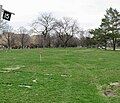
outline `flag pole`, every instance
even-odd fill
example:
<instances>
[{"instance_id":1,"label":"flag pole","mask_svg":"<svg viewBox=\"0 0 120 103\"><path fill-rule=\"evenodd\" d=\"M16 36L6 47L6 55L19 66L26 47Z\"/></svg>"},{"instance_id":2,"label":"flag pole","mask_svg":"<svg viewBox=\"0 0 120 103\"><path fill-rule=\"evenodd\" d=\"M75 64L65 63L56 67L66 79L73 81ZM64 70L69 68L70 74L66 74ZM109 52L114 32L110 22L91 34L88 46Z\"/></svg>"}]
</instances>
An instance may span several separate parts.
<instances>
[{"instance_id":1,"label":"flag pole","mask_svg":"<svg viewBox=\"0 0 120 103\"><path fill-rule=\"evenodd\" d=\"M15 13L10 12L2 8L2 5L0 5L0 24L2 20L2 11L3 13L3 19L10 21L11 15L11 14L15 15Z\"/></svg>"},{"instance_id":2,"label":"flag pole","mask_svg":"<svg viewBox=\"0 0 120 103\"><path fill-rule=\"evenodd\" d=\"M15 15L15 13L7 11L8 10L2 9L3 12L6 11L14 15Z\"/></svg>"},{"instance_id":3,"label":"flag pole","mask_svg":"<svg viewBox=\"0 0 120 103\"><path fill-rule=\"evenodd\" d=\"M0 5L0 22L1 24L1 20L2 12L2 5Z\"/></svg>"}]
</instances>

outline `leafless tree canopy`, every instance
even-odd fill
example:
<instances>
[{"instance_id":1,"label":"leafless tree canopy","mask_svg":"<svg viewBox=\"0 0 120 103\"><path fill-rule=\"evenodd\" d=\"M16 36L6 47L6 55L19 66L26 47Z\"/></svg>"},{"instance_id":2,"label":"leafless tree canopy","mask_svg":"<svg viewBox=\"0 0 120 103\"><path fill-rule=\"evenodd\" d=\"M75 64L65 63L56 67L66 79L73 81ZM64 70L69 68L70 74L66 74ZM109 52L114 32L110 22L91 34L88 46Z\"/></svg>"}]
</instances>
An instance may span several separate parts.
<instances>
[{"instance_id":1,"label":"leafless tree canopy","mask_svg":"<svg viewBox=\"0 0 120 103\"><path fill-rule=\"evenodd\" d=\"M44 39L43 44L44 48L47 44L46 40L48 35L50 35L50 32L53 30L54 26L55 18L51 16L53 15L50 13L44 13L40 15L32 24L33 31L38 34L42 34L44 38L43 41Z\"/></svg>"},{"instance_id":2,"label":"leafless tree canopy","mask_svg":"<svg viewBox=\"0 0 120 103\"><path fill-rule=\"evenodd\" d=\"M0 23L0 32L2 33L4 31L8 31L9 25L8 23L2 20Z\"/></svg>"},{"instance_id":3,"label":"leafless tree canopy","mask_svg":"<svg viewBox=\"0 0 120 103\"><path fill-rule=\"evenodd\" d=\"M9 48L10 49L12 45L13 47L14 43L14 33L11 31L13 30L11 26L7 25L3 26L5 27L2 35L2 40L5 45L6 43L7 48Z\"/></svg>"},{"instance_id":4,"label":"leafless tree canopy","mask_svg":"<svg viewBox=\"0 0 120 103\"><path fill-rule=\"evenodd\" d=\"M30 36L28 34L28 30L24 27L19 27L18 31L17 29L18 33L17 38L20 44L22 49L26 46L30 38Z\"/></svg>"},{"instance_id":5,"label":"leafless tree canopy","mask_svg":"<svg viewBox=\"0 0 120 103\"><path fill-rule=\"evenodd\" d=\"M56 21L56 25L54 31L55 29L56 34L58 35L60 39L63 43L64 47L66 47L69 40L74 36L79 33L79 28L77 22L78 21L72 20L74 19L64 17L62 20Z\"/></svg>"}]
</instances>

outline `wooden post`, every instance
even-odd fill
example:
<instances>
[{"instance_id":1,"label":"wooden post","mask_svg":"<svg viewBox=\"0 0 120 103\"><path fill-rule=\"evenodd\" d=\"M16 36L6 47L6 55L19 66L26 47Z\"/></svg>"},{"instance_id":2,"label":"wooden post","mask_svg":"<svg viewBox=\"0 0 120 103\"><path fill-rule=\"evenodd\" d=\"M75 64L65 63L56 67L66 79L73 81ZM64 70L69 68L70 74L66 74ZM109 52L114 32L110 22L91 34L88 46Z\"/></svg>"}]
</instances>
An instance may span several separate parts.
<instances>
[{"instance_id":1,"label":"wooden post","mask_svg":"<svg viewBox=\"0 0 120 103\"><path fill-rule=\"evenodd\" d=\"M40 52L39 57L40 63L42 60L43 49L41 48L39 48L39 54Z\"/></svg>"}]
</instances>

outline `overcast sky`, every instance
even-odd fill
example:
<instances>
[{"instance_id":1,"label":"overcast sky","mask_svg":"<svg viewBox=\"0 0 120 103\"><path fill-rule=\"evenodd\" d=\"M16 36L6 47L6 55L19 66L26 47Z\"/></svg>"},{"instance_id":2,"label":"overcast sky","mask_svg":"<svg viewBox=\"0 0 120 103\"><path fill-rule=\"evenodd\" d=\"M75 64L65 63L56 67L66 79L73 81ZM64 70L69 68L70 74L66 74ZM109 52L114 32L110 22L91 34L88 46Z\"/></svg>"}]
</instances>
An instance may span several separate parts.
<instances>
[{"instance_id":1,"label":"overcast sky","mask_svg":"<svg viewBox=\"0 0 120 103\"><path fill-rule=\"evenodd\" d=\"M26 26L28 27L32 22L40 13L47 12L52 12L53 14L56 18L67 17L72 17L72 18L77 20L82 28L85 29L89 29L94 28L99 26L102 18L103 18L105 13L106 13L106 9L110 8L108 7L116 8L120 13L120 0L0 0L1 5L3 5L3 9L10 11L15 13L15 15L12 15L11 20L9 23L11 25L16 29L21 26Z\"/></svg>"}]
</instances>

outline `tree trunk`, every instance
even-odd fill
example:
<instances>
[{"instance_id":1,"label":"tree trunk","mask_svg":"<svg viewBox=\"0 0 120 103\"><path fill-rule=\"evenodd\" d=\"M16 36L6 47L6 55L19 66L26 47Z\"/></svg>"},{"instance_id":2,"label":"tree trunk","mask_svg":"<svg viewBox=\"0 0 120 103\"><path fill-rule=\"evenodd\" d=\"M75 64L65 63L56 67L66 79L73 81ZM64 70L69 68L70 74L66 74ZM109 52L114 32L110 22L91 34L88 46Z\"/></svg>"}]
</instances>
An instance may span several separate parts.
<instances>
[{"instance_id":1,"label":"tree trunk","mask_svg":"<svg viewBox=\"0 0 120 103\"><path fill-rule=\"evenodd\" d=\"M105 41L105 50L107 50L107 41Z\"/></svg>"},{"instance_id":2,"label":"tree trunk","mask_svg":"<svg viewBox=\"0 0 120 103\"><path fill-rule=\"evenodd\" d=\"M24 47L24 44L22 39L22 46L21 44L23 50Z\"/></svg>"},{"instance_id":3,"label":"tree trunk","mask_svg":"<svg viewBox=\"0 0 120 103\"><path fill-rule=\"evenodd\" d=\"M8 49L10 49L11 45L10 38L8 35Z\"/></svg>"},{"instance_id":4,"label":"tree trunk","mask_svg":"<svg viewBox=\"0 0 120 103\"><path fill-rule=\"evenodd\" d=\"M47 47L46 46L46 37L47 36L43 35L43 48Z\"/></svg>"},{"instance_id":5,"label":"tree trunk","mask_svg":"<svg viewBox=\"0 0 120 103\"><path fill-rule=\"evenodd\" d=\"M115 52L116 46L116 38L113 38L113 49Z\"/></svg>"},{"instance_id":6,"label":"tree trunk","mask_svg":"<svg viewBox=\"0 0 120 103\"><path fill-rule=\"evenodd\" d=\"M64 43L64 48L68 47L67 46L67 43Z\"/></svg>"}]
</instances>

